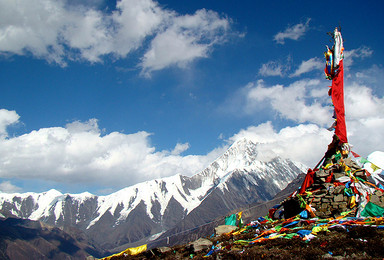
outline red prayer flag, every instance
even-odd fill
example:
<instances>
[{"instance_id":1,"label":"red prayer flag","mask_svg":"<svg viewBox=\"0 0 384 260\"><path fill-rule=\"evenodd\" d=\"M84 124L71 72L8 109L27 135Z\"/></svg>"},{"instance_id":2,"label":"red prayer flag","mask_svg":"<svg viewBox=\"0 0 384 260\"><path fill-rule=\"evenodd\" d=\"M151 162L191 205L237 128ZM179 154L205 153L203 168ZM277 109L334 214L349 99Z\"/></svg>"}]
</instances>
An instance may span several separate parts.
<instances>
[{"instance_id":1,"label":"red prayer flag","mask_svg":"<svg viewBox=\"0 0 384 260\"><path fill-rule=\"evenodd\" d=\"M336 125L335 134L339 137L340 141L340 143L347 143L347 133L345 119L344 97L343 84L343 60L339 61L339 66L337 74L335 76L332 81L332 99L335 110L336 116Z\"/></svg>"},{"instance_id":2,"label":"red prayer flag","mask_svg":"<svg viewBox=\"0 0 384 260\"><path fill-rule=\"evenodd\" d=\"M314 182L314 179L315 171L311 169L308 169L305 179L302 184L300 189L299 194L304 194L307 188L311 186Z\"/></svg>"}]
</instances>

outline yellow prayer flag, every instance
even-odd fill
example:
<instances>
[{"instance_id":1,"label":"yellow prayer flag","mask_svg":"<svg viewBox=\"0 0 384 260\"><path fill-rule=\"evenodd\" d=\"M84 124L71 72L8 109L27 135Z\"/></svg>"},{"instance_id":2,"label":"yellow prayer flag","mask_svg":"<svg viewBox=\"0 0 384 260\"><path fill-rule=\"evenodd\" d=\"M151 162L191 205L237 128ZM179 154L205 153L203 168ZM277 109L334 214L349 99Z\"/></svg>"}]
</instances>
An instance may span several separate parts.
<instances>
[{"instance_id":1,"label":"yellow prayer flag","mask_svg":"<svg viewBox=\"0 0 384 260\"><path fill-rule=\"evenodd\" d=\"M119 253L103 258L101 259L104 260L109 260L113 257L118 257L126 255L136 255L141 253L147 250L147 244L144 244L144 245L133 248L129 248Z\"/></svg>"},{"instance_id":2,"label":"yellow prayer flag","mask_svg":"<svg viewBox=\"0 0 384 260\"><path fill-rule=\"evenodd\" d=\"M381 168L375 165L376 164L371 163L371 167L374 172L379 169Z\"/></svg>"},{"instance_id":3,"label":"yellow prayer flag","mask_svg":"<svg viewBox=\"0 0 384 260\"><path fill-rule=\"evenodd\" d=\"M144 244L144 245L137 247L133 248L129 248L124 251L123 253L125 253L129 255L136 255L147 250L147 244Z\"/></svg>"},{"instance_id":4,"label":"yellow prayer flag","mask_svg":"<svg viewBox=\"0 0 384 260\"><path fill-rule=\"evenodd\" d=\"M345 172L349 172L350 174L351 169L346 165L344 163L344 170Z\"/></svg>"},{"instance_id":5,"label":"yellow prayer flag","mask_svg":"<svg viewBox=\"0 0 384 260\"><path fill-rule=\"evenodd\" d=\"M329 230L328 231L328 226L324 225L320 226L316 226L312 228L312 234L317 235L318 232L328 232Z\"/></svg>"},{"instance_id":6,"label":"yellow prayer flag","mask_svg":"<svg viewBox=\"0 0 384 260\"><path fill-rule=\"evenodd\" d=\"M356 197L355 196L351 196L349 206L351 209L355 207L356 205Z\"/></svg>"}]
</instances>

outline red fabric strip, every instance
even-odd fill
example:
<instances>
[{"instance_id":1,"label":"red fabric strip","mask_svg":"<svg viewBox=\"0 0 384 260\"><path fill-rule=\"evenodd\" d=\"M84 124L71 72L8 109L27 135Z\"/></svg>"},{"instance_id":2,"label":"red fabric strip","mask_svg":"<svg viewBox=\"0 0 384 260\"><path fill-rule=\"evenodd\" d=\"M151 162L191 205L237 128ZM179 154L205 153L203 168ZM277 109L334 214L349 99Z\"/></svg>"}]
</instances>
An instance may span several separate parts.
<instances>
[{"instance_id":1,"label":"red fabric strip","mask_svg":"<svg viewBox=\"0 0 384 260\"><path fill-rule=\"evenodd\" d=\"M335 110L337 121L336 120L336 125L335 134L339 137L340 141L340 143L346 143L348 142L347 137L347 133L345 119L344 97L343 82L343 60L341 60L339 64L339 68L337 73L333 79L332 82L332 99Z\"/></svg>"}]
</instances>

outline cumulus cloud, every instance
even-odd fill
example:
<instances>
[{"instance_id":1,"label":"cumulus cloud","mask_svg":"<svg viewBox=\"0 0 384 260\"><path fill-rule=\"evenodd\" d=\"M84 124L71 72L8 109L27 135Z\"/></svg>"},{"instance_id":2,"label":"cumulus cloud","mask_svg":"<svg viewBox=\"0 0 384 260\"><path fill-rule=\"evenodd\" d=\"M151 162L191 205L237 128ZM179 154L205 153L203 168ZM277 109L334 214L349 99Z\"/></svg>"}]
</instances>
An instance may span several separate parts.
<instances>
[{"instance_id":1,"label":"cumulus cloud","mask_svg":"<svg viewBox=\"0 0 384 260\"><path fill-rule=\"evenodd\" d=\"M383 86L384 78L384 70L383 66L379 66L374 64L372 66L359 71L355 73L350 72L347 79L346 80L346 84L350 85L350 82L355 83L357 83L361 85L367 85L371 86L373 90L383 93L384 93L382 86Z\"/></svg>"},{"instance_id":2,"label":"cumulus cloud","mask_svg":"<svg viewBox=\"0 0 384 260\"><path fill-rule=\"evenodd\" d=\"M358 120L370 117L378 117L383 116L384 106L384 98L377 97L372 93L372 89L366 86L354 83L345 88L345 99L346 109L350 118L353 120Z\"/></svg>"},{"instance_id":3,"label":"cumulus cloud","mask_svg":"<svg viewBox=\"0 0 384 260\"><path fill-rule=\"evenodd\" d=\"M0 139L0 178L31 179L49 181L71 184L71 183L102 184L107 187L121 188L144 181L176 174L191 175L201 170L217 157L221 150L214 150L210 154L202 156L195 155L181 156L180 154L189 148L189 143L177 144L172 152L166 151L158 151L150 143L150 133L143 131L131 134L123 134L116 131L102 136L96 119L91 119L85 123L77 121L62 127L43 128L20 136Z\"/></svg>"},{"instance_id":4,"label":"cumulus cloud","mask_svg":"<svg viewBox=\"0 0 384 260\"><path fill-rule=\"evenodd\" d=\"M384 151L384 145L382 141L384 137L383 132L379 130L384 128L384 116L382 112L384 109L384 97L378 97L372 93L372 89L366 86L355 83L348 86L345 90L346 121L349 138L349 142L358 147L357 153L360 152L366 156L370 153L377 150Z\"/></svg>"},{"instance_id":5,"label":"cumulus cloud","mask_svg":"<svg viewBox=\"0 0 384 260\"><path fill-rule=\"evenodd\" d=\"M318 58L312 58L306 61L302 61L302 63L301 63L296 71L289 76L291 77L295 77L300 76L305 73L315 70L319 70L325 67L325 61L322 60Z\"/></svg>"},{"instance_id":6,"label":"cumulus cloud","mask_svg":"<svg viewBox=\"0 0 384 260\"><path fill-rule=\"evenodd\" d=\"M158 33L152 41L149 49L144 55L140 65L143 69L144 73L162 69L168 66L176 65L180 67L184 67L195 58L207 57L211 46L216 43L224 40L223 33L228 29L229 25L228 20L220 18L216 12L203 9L198 11L193 15L177 16L173 18L173 23L162 32Z\"/></svg>"},{"instance_id":7,"label":"cumulus cloud","mask_svg":"<svg viewBox=\"0 0 384 260\"><path fill-rule=\"evenodd\" d=\"M250 83L239 92L237 104L243 106L243 112L250 115L255 115L260 112L260 107L270 106L272 113L278 113L282 118L291 120L299 125L292 127L284 127L280 129L275 129L271 122L249 127L240 131L228 140L234 141L244 136L262 144L258 145L260 150L259 159L271 159L277 155L296 160L313 167L323 155L334 134L325 129L332 123L332 109L329 105L330 99L327 94L327 88L317 80L306 79L297 81L287 86L279 85L268 86L263 80ZM367 156L374 151L384 151L384 132L380 130L384 128L384 97L375 93L370 85L363 84L365 77L360 77L360 81L349 81L344 87L344 95L346 111L346 120L349 144L353 145L353 150L363 156ZM373 66L374 71L378 72L378 66Z\"/></svg>"},{"instance_id":8,"label":"cumulus cloud","mask_svg":"<svg viewBox=\"0 0 384 260\"><path fill-rule=\"evenodd\" d=\"M4 109L0 109L0 139L8 136L8 134L6 130L8 126L17 123L20 117L19 116L16 112L17 111L11 111Z\"/></svg>"},{"instance_id":9,"label":"cumulus cloud","mask_svg":"<svg viewBox=\"0 0 384 260\"><path fill-rule=\"evenodd\" d=\"M299 123L309 122L316 123L323 126L329 123L329 119L331 115L330 108L324 104L328 101L326 91L325 89L323 96L318 96L316 100L313 100L312 91L320 87L322 87L319 80L311 80L305 79L294 82L287 86L279 85L267 86L263 80L260 80L254 83L249 83L241 92L243 102L242 102L245 113L250 114L256 113L260 107L270 106L274 112L278 113L283 118L292 120ZM314 93L318 95L318 91Z\"/></svg>"},{"instance_id":10,"label":"cumulus cloud","mask_svg":"<svg viewBox=\"0 0 384 260\"><path fill-rule=\"evenodd\" d=\"M303 163L310 167L314 167L324 154L327 148L327 145L331 142L333 133L316 124L301 124L291 127L284 127L279 130L274 128L272 122L268 122L255 126L251 126L238 132L229 139L232 142L245 137L259 143L258 149L259 149L258 159L263 160L269 160L277 156L285 158L289 158ZM381 111L384 111L384 97L378 97L372 93L372 89L366 86L359 85L355 83L345 88L346 123L347 125L349 143L353 146L352 150L365 157L374 151L384 151L384 133L380 130L384 128L384 116ZM267 89L259 85L258 90L265 91L265 93L259 93L263 96L272 94L276 91L283 91L281 86L275 86ZM319 121L315 118L312 120L308 119L309 123ZM308 109L303 106L302 109ZM285 92L282 96L286 96Z\"/></svg>"},{"instance_id":11,"label":"cumulus cloud","mask_svg":"<svg viewBox=\"0 0 384 260\"><path fill-rule=\"evenodd\" d=\"M0 178L26 180L30 179L72 184L83 183L89 185L102 183L104 187L120 188L144 181L176 174L192 175L200 171L224 152L227 146L218 147L206 155L180 155L189 148L189 143L177 143L172 151L164 150L159 152L151 143L151 134L145 131L129 134L114 132L103 135L95 118L85 122L75 121L63 127L42 128L20 136L8 137L7 127L20 119L16 112L2 109L0 115L3 136L0 140ZM334 134L322 126L331 120L331 110L327 103L313 100L329 99L325 89L323 97L316 89L321 85L317 80L308 79L294 82L288 86L278 85L268 86L262 81L248 84L242 91L244 104L249 113L259 113L254 104L267 102L273 112L279 113L282 117L299 123L298 125L278 128L270 121L241 130L228 139L229 143L244 137L259 143L258 160L269 160L277 155L295 160L312 167L321 159ZM377 150L384 151L384 132L380 130L384 128L384 97L377 96L369 86L351 82L345 89L346 116L349 142L354 146L353 150L364 157ZM16 191L19 189L5 181L1 186L3 190Z\"/></svg>"},{"instance_id":12,"label":"cumulus cloud","mask_svg":"<svg viewBox=\"0 0 384 260\"><path fill-rule=\"evenodd\" d=\"M175 147L172 151L171 154L174 155L178 155L189 149L190 147L189 143L183 143L185 144L177 143Z\"/></svg>"},{"instance_id":13,"label":"cumulus cloud","mask_svg":"<svg viewBox=\"0 0 384 260\"><path fill-rule=\"evenodd\" d=\"M332 133L325 129L313 124L303 124L293 127L286 127L280 130L275 130L271 122L267 122L256 126L251 126L238 132L229 139L233 142L241 138L247 138L257 143L258 143L258 153L257 160L268 161L278 156L301 162L310 167L314 167L324 154L327 146L330 142L332 138Z\"/></svg>"},{"instance_id":14,"label":"cumulus cloud","mask_svg":"<svg viewBox=\"0 0 384 260\"><path fill-rule=\"evenodd\" d=\"M197 58L206 57L214 44L218 43L218 39L223 39L224 32L228 29L229 20L221 17L213 11L199 10L193 15L180 15L175 12L160 7L157 2L150 0L124 0L118 1L114 10L108 13L96 8L100 5L99 1L87 1L83 3L79 1L25 0L16 2L11 0L2 0L0 4L0 53L15 54L21 55L30 54L34 56L65 67L69 61L78 60L93 62L102 62L104 55L110 55L116 58L123 58L140 48L146 50L146 40L152 39L150 46L146 51L139 66L147 73L173 65L181 67ZM171 57L162 54L168 42L178 46L184 52L173 52Z\"/></svg>"},{"instance_id":15,"label":"cumulus cloud","mask_svg":"<svg viewBox=\"0 0 384 260\"><path fill-rule=\"evenodd\" d=\"M298 40L306 33L309 28L309 23L311 19L309 17L305 23L300 23L286 28L285 31L277 33L274 37L274 41L279 44L285 44L285 39Z\"/></svg>"},{"instance_id":16,"label":"cumulus cloud","mask_svg":"<svg viewBox=\"0 0 384 260\"><path fill-rule=\"evenodd\" d=\"M21 188L14 185L9 181L4 181L0 183L0 192L7 193L13 193L20 192L22 190Z\"/></svg>"}]
</instances>

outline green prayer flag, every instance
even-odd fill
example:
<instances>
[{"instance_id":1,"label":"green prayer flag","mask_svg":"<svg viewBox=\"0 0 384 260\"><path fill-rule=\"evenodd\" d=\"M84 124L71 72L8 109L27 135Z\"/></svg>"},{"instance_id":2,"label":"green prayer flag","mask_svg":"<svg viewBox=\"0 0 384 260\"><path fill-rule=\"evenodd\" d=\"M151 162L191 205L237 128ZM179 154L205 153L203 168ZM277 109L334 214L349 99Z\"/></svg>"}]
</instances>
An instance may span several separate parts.
<instances>
[{"instance_id":1,"label":"green prayer flag","mask_svg":"<svg viewBox=\"0 0 384 260\"><path fill-rule=\"evenodd\" d=\"M371 202L368 202L365 207L363 211L361 212L361 216L366 217L382 217L384 214L384 208L377 205Z\"/></svg>"},{"instance_id":2,"label":"green prayer flag","mask_svg":"<svg viewBox=\"0 0 384 260\"><path fill-rule=\"evenodd\" d=\"M236 226L236 214L232 214L232 215L225 218L225 225L229 225Z\"/></svg>"},{"instance_id":3,"label":"green prayer flag","mask_svg":"<svg viewBox=\"0 0 384 260\"><path fill-rule=\"evenodd\" d=\"M279 232L281 232L279 231L283 228L282 227L281 225L277 225L275 228L276 231Z\"/></svg>"},{"instance_id":4,"label":"green prayer flag","mask_svg":"<svg viewBox=\"0 0 384 260\"><path fill-rule=\"evenodd\" d=\"M283 237L287 239L291 239L296 236L300 236L296 233L289 233L291 234L287 234Z\"/></svg>"},{"instance_id":5,"label":"green prayer flag","mask_svg":"<svg viewBox=\"0 0 384 260\"><path fill-rule=\"evenodd\" d=\"M360 163L364 164L370 161L368 161L368 160L362 157L360 160Z\"/></svg>"}]
</instances>

